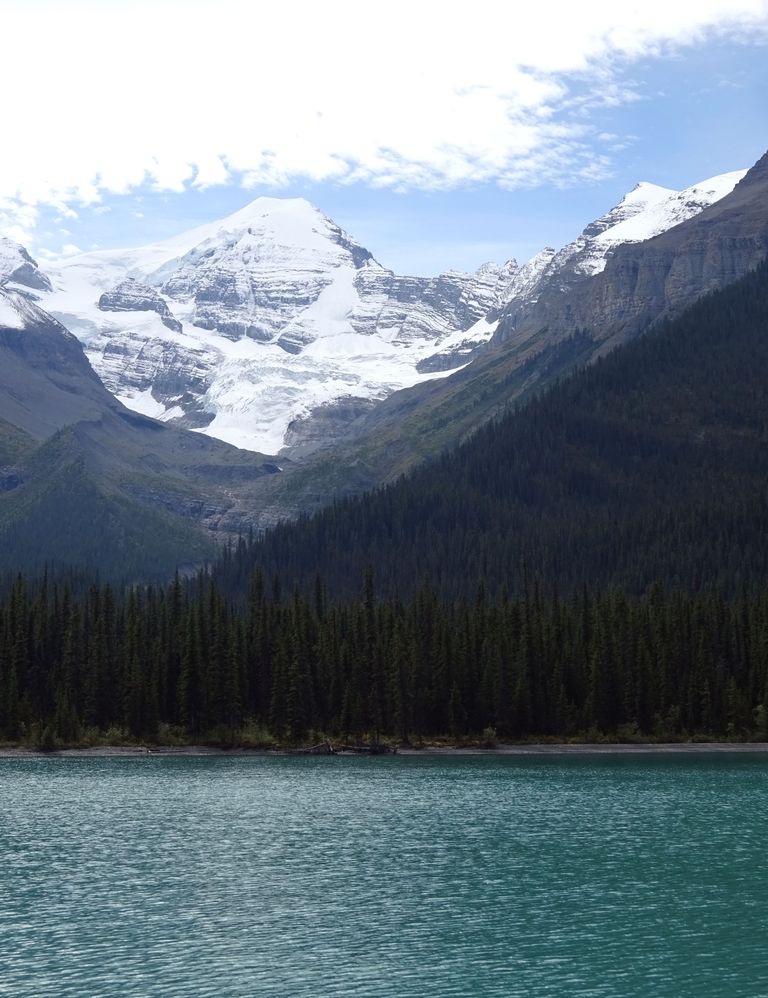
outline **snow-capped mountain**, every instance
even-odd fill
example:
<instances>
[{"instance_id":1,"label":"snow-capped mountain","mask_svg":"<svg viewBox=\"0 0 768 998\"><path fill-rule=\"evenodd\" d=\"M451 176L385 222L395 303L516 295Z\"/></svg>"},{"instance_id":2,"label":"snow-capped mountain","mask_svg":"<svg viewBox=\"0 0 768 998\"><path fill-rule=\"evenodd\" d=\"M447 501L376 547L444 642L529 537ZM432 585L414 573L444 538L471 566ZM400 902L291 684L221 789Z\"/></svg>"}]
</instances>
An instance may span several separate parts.
<instances>
[{"instance_id":1,"label":"snow-capped mountain","mask_svg":"<svg viewBox=\"0 0 768 998\"><path fill-rule=\"evenodd\" d=\"M679 192L647 183L639 184L605 215L588 225L577 239L558 251L547 247L521 267L512 259L502 266L486 264L473 274L450 271L436 278L402 277L381 266L369 252L312 205L301 199L260 198L221 221L201 226L168 240L135 249L99 251L62 260L43 274L25 250L9 240L0 240L0 280L21 285L79 337L93 366L109 389L128 406L150 416L204 432L245 448L275 454L284 446L306 452L343 431L345 424L396 390L446 374L471 360L495 336L501 314L506 337L542 298L559 295L602 271L617 246L645 240L680 223L726 195L743 175L743 171L722 175Z\"/></svg>"},{"instance_id":2,"label":"snow-capped mountain","mask_svg":"<svg viewBox=\"0 0 768 998\"><path fill-rule=\"evenodd\" d=\"M547 246L521 267L515 267L497 289L505 320L504 338L529 315L541 298L557 298L584 280L602 272L609 257L617 247L650 239L693 217L731 192L747 171L732 172L703 181L680 192L645 182L637 184L614 208L587 226L577 238L559 250ZM419 362L419 370L424 372L445 371L466 363L479 353L498 329L499 314L493 311L466 335L447 338L436 352ZM480 335L473 338L475 329Z\"/></svg>"},{"instance_id":3,"label":"snow-capped mountain","mask_svg":"<svg viewBox=\"0 0 768 998\"><path fill-rule=\"evenodd\" d=\"M640 183L613 209L585 228L580 236L553 257L549 271L569 269L575 273L590 275L602 272L609 254L616 246L644 241L662 233L694 216L732 191L735 186L746 174L746 169L727 173L701 182L681 191L676 191L648 183Z\"/></svg>"},{"instance_id":4,"label":"snow-capped mountain","mask_svg":"<svg viewBox=\"0 0 768 998\"><path fill-rule=\"evenodd\" d=\"M166 241L134 250L88 253L63 261L49 270L55 289L45 297L45 306L81 339L91 362L106 384L125 404L153 417L196 428L242 447L275 453L281 448L290 426L292 442L313 411L339 404L344 411L356 410L425 378L417 369L418 362L458 332L467 331L501 302L501 290L518 267L513 261L504 268L488 265L473 275L450 272L433 279L398 276L381 266L370 254L315 207L300 199L259 198L232 216ZM488 339L493 330L475 331L476 339Z\"/></svg>"},{"instance_id":5,"label":"snow-capped mountain","mask_svg":"<svg viewBox=\"0 0 768 998\"><path fill-rule=\"evenodd\" d=\"M508 298L503 307L504 323L497 333L505 339L536 310L536 315L547 304L555 302L585 280L603 272L608 260L619 246L643 242L667 231L695 216L730 193L748 171L740 169L698 183L679 192L645 182L637 184L614 208L587 226L577 238L556 252L548 249L539 254L541 265L533 279L515 295Z\"/></svg>"}]
</instances>

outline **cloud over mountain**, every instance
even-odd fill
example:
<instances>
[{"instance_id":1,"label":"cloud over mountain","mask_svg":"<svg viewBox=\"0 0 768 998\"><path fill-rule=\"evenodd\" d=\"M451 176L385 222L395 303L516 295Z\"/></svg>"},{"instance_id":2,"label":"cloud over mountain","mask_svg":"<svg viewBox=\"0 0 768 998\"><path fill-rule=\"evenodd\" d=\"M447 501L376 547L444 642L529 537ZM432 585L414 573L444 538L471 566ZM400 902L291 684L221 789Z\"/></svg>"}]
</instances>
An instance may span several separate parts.
<instances>
[{"instance_id":1,"label":"cloud over mountain","mask_svg":"<svg viewBox=\"0 0 768 998\"><path fill-rule=\"evenodd\" d=\"M766 32L768 5L762 0L701 0L674 4L653 0L632 6L594 0L583 4L508 5L482 0L471 7L397 0L377 9L342 0L327 4L255 5L237 0L148 3L38 0L35 4L11 0L4 10L6 36L24 40L5 53L0 73L4 93L17 95L4 106L4 135L9 136L0 165L0 228L18 239L32 229L37 204L60 204L62 211L146 184L168 192L236 180L249 185L286 183L297 177L412 189L443 190L470 182L493 181L510 188L599 177L609 170L614 136L601 134L590 125L591 108L637 99L637 93L620 82L616 66L720 36L751 36Z\"/></svg>"}]
</instances>

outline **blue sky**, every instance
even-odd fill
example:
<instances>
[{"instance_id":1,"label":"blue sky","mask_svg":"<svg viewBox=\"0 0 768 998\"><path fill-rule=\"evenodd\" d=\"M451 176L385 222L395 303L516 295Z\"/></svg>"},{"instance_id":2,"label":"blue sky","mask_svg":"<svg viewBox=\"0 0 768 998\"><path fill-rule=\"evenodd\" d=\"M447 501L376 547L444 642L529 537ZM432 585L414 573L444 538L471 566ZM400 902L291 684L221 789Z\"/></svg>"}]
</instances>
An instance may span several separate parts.
<instances>
[{"instance_id":1,"label":"blue sky","mask_svg":"<svg viewBox=\"0 0 768 998\"><path fill-rule=\"evenodd\" d=\"M570 22L572 5L549 4L547 17L511 16L507 4L478 2L470 24L449 5L424 4L423 16L415 20L393 0L390 24L361 24L358 5L330 1L317 21L316 5L256 20L240 0L96 4L87 0L6 0L23 38L48 14L42 58L3 64L4 88L25 81L4 132L14 138L0 164L0 232L21 240L42 258L85 249L140 245L230 213L258 195L307 197L359 240L384 264L402 273L434 274L448 268L473 269L486 260L526 259L545 245L561 246L642 179L678 189L710 176L749 166L768 148L768 6L759 0L706 1L674 6L651 0L642 8L587 1Z\"/></svg>"}]
</instances>

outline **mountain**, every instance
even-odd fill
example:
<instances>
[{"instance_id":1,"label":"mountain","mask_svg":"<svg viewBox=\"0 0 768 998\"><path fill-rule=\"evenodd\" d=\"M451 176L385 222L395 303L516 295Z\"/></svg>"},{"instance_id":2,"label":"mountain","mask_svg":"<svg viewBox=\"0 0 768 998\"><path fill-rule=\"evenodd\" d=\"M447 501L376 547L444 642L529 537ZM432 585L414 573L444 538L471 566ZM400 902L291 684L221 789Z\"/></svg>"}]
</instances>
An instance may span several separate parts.
<instances>
[{"instance_id":1,"label":"mountain","mask_svg":"<svg viewBox=\"0 0 768 998\"><path fill-rule=\"evenodd\" d=\"M349 427L394 392L441 377L483 354L490 340L498 340L543 297L568 293L575 284L600 271L617 246L646 238L679 223L726 194L741 175L734 172L679 192L642 183L560 252L547 248L521 267L512 259L502 266L487 263L473 275L450 271L435 278L398 276L380 265L371 253L312 205L301 199L259 198L233 215L156 244L129 250L99 251L65 259L47 271L54 289L41 295L42 304L81 339L92 365L109 389L128 406L144 414L245 447L298 458L345 436Z\"/></svg>"},{"instance_id":2,"label":"mountain","mask_svg":"<svg viewBox=\"0 0 768 998\"><path fill-rule=\"evenodd\" d=\"M764 200L768 183L768 159L764 156L750 171L717 177L689 189L665 204L661 204L592 238L592 247L616 231L620 236L635 233L641 237L614 245L606 259L596 261L589 245L570 257L569 270L585 266L590 279L572 283L566 301L552 286L542 287L535 300L522 310L509 306L503 309L494 341L519 344L526 340L541 341L541 332L548 342L574 334L579 329L591 329L602 339L631 336L662 316L677 313L706 291L718 289L739 278L765 256L768 213ZM680 220L669 227L670 218Z\"/></svg>"},{"instance_id":3,"label":"mountain","mask_svg":"<svg viewBox=\"0 0 768 998\"><path fill-rule=\"evenodd\" d=\"M681 314L562 381L518 411L489 422L458 449L423 465L388 488L335 504L312 517L279 526L219 570L221 580L234 589L254 565L268 577L278 572L288 587L298 583L309 590L316 573L322 574L334 595L355 598L367 568L373 568L379 593L406 598L427 580L441 597L474 599L479 584L493 597L505 587L518 591L533 581L562 593L578 593L581 586L618 586L639 594L654 580L671 587L739 594L743 589L763 589L768 571L766 484L768 472L765 372L768 367L768 263L764 261L740 281L711 294Z\"/></svg>"},{"instance_id":4,"label":"mountain","mask_svg":"<svg viewBox=\"0 0 768 998\"><path fill-rule=\"evenodd\" d=\"M17 567L39 567L46 563L95 567L110 577L167 577L178 565L197 562L216 554L210 531L237 531L248 526L249 491L259 478L279 473L278 467L264 456L240 450L208 437L168 426L127 409L108 392L90 366L77 339L18 287L0 287L0 563Z\"/></svg>"},{"instance_id":5,"label":"mountain","mask_svg":"<svg viewBox=\"0 0 768 998\"><path fill-rule=\"evenodd\" d=\"M132 250L95 252L65 260L48 271L55 289L41 299L46 307L80 338L96 371L110 390L128 406L151 416L256 450L278 451L289 439L292 451L312 449L314 437L326 440L347 422L393 391L419 381L418 362L458 333L473 340L490 338L491 328L476 323L501 302L501 293L518 266L512 261L502 268L488 265L473 275L451 272L432 279L400 277L382 267L367 251L307 201L259 198L234 215L167 241Z\"/></svg>"}]
</instances>

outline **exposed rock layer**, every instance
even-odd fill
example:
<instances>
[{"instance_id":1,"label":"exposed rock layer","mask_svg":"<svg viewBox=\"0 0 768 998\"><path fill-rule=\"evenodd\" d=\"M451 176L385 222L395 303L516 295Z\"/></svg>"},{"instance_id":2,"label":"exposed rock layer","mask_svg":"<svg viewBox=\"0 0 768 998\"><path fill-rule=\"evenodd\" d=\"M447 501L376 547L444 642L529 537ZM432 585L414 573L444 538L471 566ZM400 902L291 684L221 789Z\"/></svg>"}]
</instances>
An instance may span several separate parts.
<instances>
[{"instance_id":1,"label":"exposed rock layer","mask_svg":"<svg viewBox=\"0 0 768 998\"><path fill-rule=\"evenodd\" d=\"M175 332L181 332L182 324L173 316L166 300L154 289L129 277L99 297L98 308L103 311L125 312L136 311L152 311L157 313L166 327Z\"/></svg>"}]
</instances>

